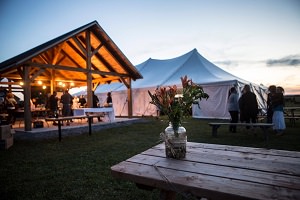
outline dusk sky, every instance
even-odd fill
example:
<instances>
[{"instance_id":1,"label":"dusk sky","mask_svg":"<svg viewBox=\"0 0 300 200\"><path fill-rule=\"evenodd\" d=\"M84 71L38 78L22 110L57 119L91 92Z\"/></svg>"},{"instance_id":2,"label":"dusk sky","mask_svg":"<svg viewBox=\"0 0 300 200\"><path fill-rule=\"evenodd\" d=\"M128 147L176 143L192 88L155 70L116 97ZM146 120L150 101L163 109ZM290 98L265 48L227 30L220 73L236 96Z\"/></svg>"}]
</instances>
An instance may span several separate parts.
<instances>
[{"instance_id":1,"label":"dusk sky","mask_svg":"<svg viewBox=\"0 0 300 200\"><path fill-rule=\"evenodd\" d=\"M6 60L81 26L96 20L120 49L135 66L150 58L159 59L170 59L186 53L196 48L200 54L213 63L226 71L243 79L267 86L271 84L279 85L285 88L286 94L300 94L300 0L147 0L31 0L0 0L0 63Z\"/></svg>"}]
</instances>

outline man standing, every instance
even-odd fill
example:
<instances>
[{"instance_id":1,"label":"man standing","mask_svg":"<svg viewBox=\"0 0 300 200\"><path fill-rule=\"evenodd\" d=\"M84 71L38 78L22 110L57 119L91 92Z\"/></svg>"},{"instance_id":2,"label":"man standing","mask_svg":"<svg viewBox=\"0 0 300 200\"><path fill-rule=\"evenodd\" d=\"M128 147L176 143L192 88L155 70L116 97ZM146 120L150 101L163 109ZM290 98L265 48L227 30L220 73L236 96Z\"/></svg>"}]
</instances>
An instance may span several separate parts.
<instances>
[{"instance_id":1,"label":"man standing","mask_svg":"<svg viewBox=\"0 0 300 200\"><path fill-rule=\"evenodd\" d=\"M93 98L93 108L97 108L98 107L99 99L94 93L94 91L92 92ZM102 121L101 120L100 117L96 117L98 118L98 122Z\"/></svg>"},{"instance_id":2,"label":"man standing","mask_svg":"<svg viewBox=\"0 0 300 200\"><path fill-rule=\"evenodd\" d=\"M252 123L256 123L257 119L258 109L258 105L256 95L252 92L250 91L250 87L249 85L245 85L243 90L243 94L239 100L240 116L241 114L240 118L241 122ZM250 128L248 127L247 127L248 129Z\"/></svg>"},{"instance_id":3,"label":"man standing","mask_svg":"<svg viewBox=\"0 0 300 200\"><path fill-rule=\"evenodd\" d=\"M65 90L64 94L61 96L61 100L60 100L63 105L62 111L62 115L65 116L71 116L71 105L73 98L69 93L68 90ZM70 124L70 120L67 120L67 124L65 125L69 126Z\"/></svg>"}]
</instances>

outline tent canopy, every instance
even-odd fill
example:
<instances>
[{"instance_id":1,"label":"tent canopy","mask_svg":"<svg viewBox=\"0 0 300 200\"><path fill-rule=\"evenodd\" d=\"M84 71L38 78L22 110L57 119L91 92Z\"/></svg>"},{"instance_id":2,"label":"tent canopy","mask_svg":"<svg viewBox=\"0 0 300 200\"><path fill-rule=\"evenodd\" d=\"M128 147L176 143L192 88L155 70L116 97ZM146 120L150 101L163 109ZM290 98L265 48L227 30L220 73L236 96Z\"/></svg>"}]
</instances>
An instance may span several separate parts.
<instances>
[{"instance_id":1,"label":"tent canopy","mask_svg":"<svg viewBox=\"0 0 300 200\"><path fill-rule=\"evenodd\" d=\"M227 84L229 83L233 85L239 81L249 85L251 83L231 74L223 70L210 62L198 53L197 49L193 49L193 50L181 56L175 58L163 60L154 59L150 58L146 61L140 64L136 65L136 67L142 75L143 79L138 80L132 83L132 88L143 88L163 86L167 86L176 85L180 84L180 77L186 75L193 80L193 82L203 85L210 84ZM113 91L118 91L126 89L122 84L116 83L118 84L100 85L95 92L98 93Z\"/></svg>"},{"instance_id":2,"label":"tent canopy","mask_svg":"<svg viewBox=\"0 0 300 200\"><path fill-rule=\"evenodd\" d=\"M218 118L228 118L229 114L227 110L227 99L229 89L234 86L240 91L245 84L249 84L257 96L258 102L261 108L265 108L265 88L242 79L227 72L218 67L200 55L196 49L178 57L164 60L152 59L151 58L136 66L136 67L143 76L143 78L132 83L133 93L133 115L156 115L156 109L154 105L149 105L150 99L148 94L148 90L153 91L160 86L169 86L176 85L180 87L181 85L180 77L187 75L190 78L195 82L203 86L205 92L209 94L210 98L200 102L200 107L194 106L193 110L193 117ZM96 93L103 99L105 99L105 93L112 92L115 111L116 114L123 115L126 113L126 108L124 111L124 104L126 104L126 92L124 92L126 88L121 83L111 83L113 84L101 85L97 88Z\"/></svg>"}]
</instances>

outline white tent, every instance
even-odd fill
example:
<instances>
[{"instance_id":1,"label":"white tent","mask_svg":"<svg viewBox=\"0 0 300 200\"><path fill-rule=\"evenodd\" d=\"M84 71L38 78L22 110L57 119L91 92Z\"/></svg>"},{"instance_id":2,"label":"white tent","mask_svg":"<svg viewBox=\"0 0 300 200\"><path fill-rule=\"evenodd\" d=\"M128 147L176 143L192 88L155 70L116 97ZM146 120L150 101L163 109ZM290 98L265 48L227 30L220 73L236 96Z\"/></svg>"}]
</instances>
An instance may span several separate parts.
<instances>
[{"instance_id":1,"label":"white tent","mask_svg":"<svg viewBox=\"0 0 300 200\"><path fill-rule=\"evenodd\" d=\"M228 92L231 87L236 86L240 90L245 84L249 84L257 96L258 102L261 108L265 109L266 99L266 88L262 87L239 78L221 69L207 60L195 49L179 57L164 60L150 59L136 66L137 68L144 78L136 81L132 83L133 111L133 116L156 116L156 107L150 103L150 98L148 94L148 89L152 92L159 86L170 86L174 85L181 86L181 82L180 77L186 75L195 82L203 86L205 92L210 96L208 100L202 100L200 103L200 107L197 105L193 105L193 117L200 118L229 118L229 114L227 110L227 104ZM116 116L127 116L127 94L126 87L120 83L114 83L112 84L99 86L95 92L100 99L100 103L103 104L105 100L107 92L112 92L113 104Z\"/></svg>"}]
</instances>

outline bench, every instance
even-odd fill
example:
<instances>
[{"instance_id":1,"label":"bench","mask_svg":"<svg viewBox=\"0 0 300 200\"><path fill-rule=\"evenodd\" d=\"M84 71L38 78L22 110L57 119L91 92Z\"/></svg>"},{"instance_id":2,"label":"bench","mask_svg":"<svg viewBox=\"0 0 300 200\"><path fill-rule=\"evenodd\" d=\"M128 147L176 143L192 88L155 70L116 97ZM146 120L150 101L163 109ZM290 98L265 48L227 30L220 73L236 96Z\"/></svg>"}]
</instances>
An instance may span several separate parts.
<instances>
[{"instance_id":1,"label":"bench","mask_svg":"<svg viewBox=\"0 0 300 200\"><path fill-rule=\"evenodd\" d=\"M235 126L252 127L257 127L261 128L264 134L265 141L268 142L268 138L269 140L267 129L273 127L274 124L270 123L233 123L227 122L229 123L223 122L209 122L211 123L207 123L212 127L212 136L217 137L217 131L220 126L225 125L230 126L235 125Z\"/></svg>"},{"instance_id":2,"label":"bench","mask_svg":"<svg viewBox=\"0 0 300 200\"><path fill-rule=\"evenodd\" d=\"M95 117L99 117L99 115L80 115L76 116L70 116L54 118L45 118L46 123L48 121L57 122L58 124L58 131L59 141L61 141L62 137L61 129L62 123L63 121L77 119L87 118L88 119L88 123L89 135L91 135L92 131L91 127L92 121L93 118Z\"/></svg>"}]
</instances>

